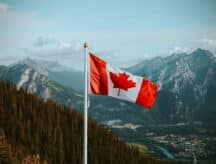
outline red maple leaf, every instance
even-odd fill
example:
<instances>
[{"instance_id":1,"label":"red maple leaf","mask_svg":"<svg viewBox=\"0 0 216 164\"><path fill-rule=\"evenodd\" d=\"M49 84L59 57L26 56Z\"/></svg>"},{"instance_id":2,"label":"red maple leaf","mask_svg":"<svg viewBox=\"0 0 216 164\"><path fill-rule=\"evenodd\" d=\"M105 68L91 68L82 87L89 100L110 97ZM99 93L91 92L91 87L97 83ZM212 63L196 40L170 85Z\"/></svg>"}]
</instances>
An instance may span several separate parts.
<instances>
[{"instance_id":1,"label":"red maple leaf","mask_svg":"<svg viewBox=\"0 0 216 164\"><path fill-rule=\"evenodd\" d=\"M110 72L110 77L114 85L114 88L119 88L118 95L119 97L120 89L122 89L126 91L130 88L136 87L136 83L131 80L127 79L131 76L125 73L126 72L120 73L114 73Z\"/></svg>"}]
</instances>

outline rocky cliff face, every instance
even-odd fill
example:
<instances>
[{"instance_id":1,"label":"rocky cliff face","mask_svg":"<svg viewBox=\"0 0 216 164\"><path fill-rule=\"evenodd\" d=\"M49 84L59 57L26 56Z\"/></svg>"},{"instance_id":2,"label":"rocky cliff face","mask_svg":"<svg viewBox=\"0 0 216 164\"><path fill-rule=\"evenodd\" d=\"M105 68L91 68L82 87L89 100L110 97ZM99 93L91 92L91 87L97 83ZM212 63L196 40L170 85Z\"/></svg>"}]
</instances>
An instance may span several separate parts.
<instances>
[{"instance_id":1,"label":"rocky cliff face","mask_svg":"<svg viewBox=\"0 0 216 164\"><path fill-rule=\"evenodd\" d=\"M159 101L156 106L158 112L161 113L167 111L168 116L167 117L168 120L173 121L177 120L180 121L188 121L195 120L210 121L208 119L216 109L216 102L213 102L214 97L216 100L216 59L214 55L210 52L202 49L198 49L190 54L182 53L184 54L174 54L170 56L163 58L159 57L147 60L128 69L128 71L141 76L145 76L149 78L160 85L160 89L158 97ZM206 113L205 116L200 117L200 113Z\"/></svg>"}]
</instances>

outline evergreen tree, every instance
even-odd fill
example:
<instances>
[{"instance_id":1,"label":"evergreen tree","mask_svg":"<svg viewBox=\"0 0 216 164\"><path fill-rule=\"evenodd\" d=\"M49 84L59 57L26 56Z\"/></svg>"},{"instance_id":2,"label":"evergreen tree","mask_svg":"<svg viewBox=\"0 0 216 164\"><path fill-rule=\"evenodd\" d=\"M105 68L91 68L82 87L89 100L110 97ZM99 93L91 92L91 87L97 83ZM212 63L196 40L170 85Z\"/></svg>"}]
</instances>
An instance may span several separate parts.
<instances>
[{"instance_id":1,"label":"evergreen tree","mask_svg":"<svg viewBox=\"0 0 216 164\"><path fill-rule=\"evenodd\" d=\"M42 161L46 160L48 163L57 164L63 164L67 163L80 164L83 162L83 118L82 114L77 112L74 110L59 105L54 102L49 100L45 102L43 99L39 98L32 94L28 94L22 89L17 90L15 86L7 83L0 82L0 127L4 132L8 142L17 150L20 152L20 157L16 157L20 160L24 158ZM164 163L164 162L148 156L140 152L135 148L127 146L127 144L116 137L105 127L101 125L97 125L93 120L89 119L88 126L89 126L88 137L88 158L89 164L132 164L155 163ZM0 145L0 160L6 160L5 156L1 154L3 149ZM32 154L38 154L39 158L33 158Z\"/></svg>"}]
</instances>

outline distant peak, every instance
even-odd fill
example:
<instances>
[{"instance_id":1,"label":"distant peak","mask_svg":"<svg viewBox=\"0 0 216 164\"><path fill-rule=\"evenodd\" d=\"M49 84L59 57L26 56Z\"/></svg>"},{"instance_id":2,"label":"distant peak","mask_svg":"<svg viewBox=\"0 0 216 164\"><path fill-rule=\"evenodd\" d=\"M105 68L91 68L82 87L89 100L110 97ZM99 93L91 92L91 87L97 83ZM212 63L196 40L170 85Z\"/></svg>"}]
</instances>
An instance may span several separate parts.
<instances>
[{"instance_id":1,"label":"distant peak","mask_svg":"<svg viewBox=\"0 0 216 164\"><path fill-rule=\"evenodd\" d=\"M191 54L194 53L202 53L209 54L213 55L212 52L211 52L208 50L200 48L198 48L191 53Z\"/></svg>"},{"instance_id":2,"label":"distant peak","mask_svg":"<svg viewBox=\"0 0 216 164\"><path fill-rule=\"evenodd\" d=\"M28 57L24 60L33 61L33 59L32 59Z\"/></svg>"},{"instance_id":3,"label":"distant peak","mask_svg":"<svg viewBox=\"0 0 216 164\"><path fill-rule=\"evenodd\" d=\"M28 57L26 58L14 63L14 64L11 65L14 66L12 65L23 64L30 66L33 64L36 64L35 60L32 59Z\"/></svg>"},{"instance_id":4,"label":"distant peak","mask_svg":"<svg viewBox=\"0 0 216 164\"><path fill-rule=\"evenodd\" d=\"M196 55L205 55L209 57L211 59L216 59L214 55L211 51L199 48L195 50L190 54L188 54L193 56Z\"/></svg>"}]
</instances>

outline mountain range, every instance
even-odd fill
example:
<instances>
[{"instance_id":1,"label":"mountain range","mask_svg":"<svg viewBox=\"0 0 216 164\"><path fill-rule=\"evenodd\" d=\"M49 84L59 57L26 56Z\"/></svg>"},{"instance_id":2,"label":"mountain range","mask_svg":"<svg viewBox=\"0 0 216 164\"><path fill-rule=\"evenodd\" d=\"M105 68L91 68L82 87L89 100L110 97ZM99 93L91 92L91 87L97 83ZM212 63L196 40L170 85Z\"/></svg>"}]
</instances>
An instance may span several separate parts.
<instances>
[{"instance_id":1,"label":"mountain range","mask_svg":"<svg viewBox=\"0 0 216 164\"><path fill-rule=\"evenodd\" d=\"M47 71L35 62L28 62L31 60L27 59L25 60L27 61L22 61L19 63L17 63L7 67L5 66L1 66L0 69L0 79L6 81L10 82L16 85L18 89L21 87L25 89L28 93L34 93L38 96L43 98L45 100L52 99L63 105L72 107L78 109L80 109L80 104L82 104L82 95L73 89L63 85L60 85L58 82L51 80L53 78L49 78L49 72Z\"/></svg>"},{"instance_id":2,"label":"mountain range","mask_svg":"<svg viewBox=\"0 0 216 164\"><path fill-rule=\"evenodd\" d=\"M30 67L36 71L37 72L44 75L48 76L49 79L57 82L60 84L61 84L66 87L71 87L75 90L80 92L81 91L83 90L84 83L83 72L79 70L74 69L69 67L64 66L60 64L56 61L51 61L39 60L27 58L26 59L19 61L18 62L11 65L11 67L12 67L19 64L20 65L26 65ZM72 87L72 86L76 86L77 87Z\"/></svg>"},{"instance_id":3,"label":"mountain range","mask_svg":"<svg viewBox=\"0 0 216 164\"><path fill-rule=\"evenodd\" d=\"M182 122L199 121L204 122L210 124L215 124L214 120L216 112L216 102L214 101L216 97L216 58L210 51L198 49L190 54L185 53L181 54L174 54L165 58L159 57L149 60L144 61L128 69L132 73L149 78L160 85L160 89L158 97L158 102L152 112L156 112L156 115L162 115L164 121L173 123L178 122Z\"/></svg>"},{"instance_id":4,"label":"mountain range","mask_svg":"<svg viewBox=\"0 0 216 164\"><path fill-rule=\"evenodd\" d=\"M139 106L123 101L118 100L108 97L91 95L89 112L92 118L101 123L111 126L118 124L132 123L141 125L152 124L170 124L194 122L214 126L216 125L214 119L216 115L215 103L216 91L216 57L209 51L201 49L197 49L191 53L185 53L175 54L165 57L157 57L143 61L134 66L124 69L136 75L147 77L160 85L157 101L154 107L151 111L143 109ZM46 99L52 99L57 101L64 105L73 107L80 111L82 108L83 73L60 65L56 62L50 62L27 59L9 66L0 66L0 79L10 81L20 87L24 87L29 92L33 92Z\"/></svg>"}]
</instances>

